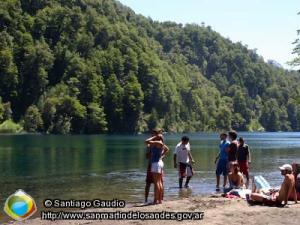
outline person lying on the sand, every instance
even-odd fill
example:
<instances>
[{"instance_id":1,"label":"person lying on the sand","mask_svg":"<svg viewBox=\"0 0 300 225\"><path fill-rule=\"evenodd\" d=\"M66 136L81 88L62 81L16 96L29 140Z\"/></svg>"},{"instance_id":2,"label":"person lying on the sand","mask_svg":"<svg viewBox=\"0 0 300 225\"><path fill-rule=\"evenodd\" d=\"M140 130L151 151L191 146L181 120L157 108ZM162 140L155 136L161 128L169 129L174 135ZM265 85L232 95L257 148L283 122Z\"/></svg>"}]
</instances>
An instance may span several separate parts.
<instances>
[{"instance_id":1,"label":"person lying on the sand","mask_svg":"<svg viewBox=\"0 0 300 225\"><path fill-rule=\"evenodd\" d=\"M236 162L232 164L233 168L233 171L229 173L229 177L228 175L230 187L232 189L237 189L242 188L244 183L243 180L243 176L241 172L240 171L238 163L236 163Z\"/></svg>"},{"instance_id":2,"label":"person lying on the sand","mask_svg":"<svg viewBox=\"0 0 300 225\"><path fill-rule=\"evenodd\" d=\"M292 173L292 166L288 164L286 164L278 168L281 170L281 174L284 176L284 180L279 190L279 191L272 190L271 189L269 193L263 193L265 194L259 193L252 193L250 197L253 202L263 203L263 204L271 206L273 205L282 206L286 205L288 201L288 197L290 196L293 191L296 197L295 183L295 179L293 174ZM295 198L294 197L295 203L297 203L297 199ZM281 203L284 202L283 204Z\"/></svg>"}]
</instances>

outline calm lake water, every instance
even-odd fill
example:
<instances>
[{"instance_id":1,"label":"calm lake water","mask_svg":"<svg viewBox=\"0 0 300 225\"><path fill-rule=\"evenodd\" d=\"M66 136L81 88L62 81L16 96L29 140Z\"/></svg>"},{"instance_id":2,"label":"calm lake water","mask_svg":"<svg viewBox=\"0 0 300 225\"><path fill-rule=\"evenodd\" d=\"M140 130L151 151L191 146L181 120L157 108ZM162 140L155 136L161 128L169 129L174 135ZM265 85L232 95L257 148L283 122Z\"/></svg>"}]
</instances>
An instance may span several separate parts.
<instances>
[{"instance_id":1,"label":"calm lake water","mask_svg":"<svg viewBox=\"0 0 300 225\"><path fill-rule=\"evenodd\" d=\"M142 202L143 199L147 161L145 157L144 135L136 136L50 136L28 135L1 135L0 140L0 207L2 208L7 197L18 189L23 189L33 197L41 208L43 199L51 198L72 199L110 199L117 198L126 200L130 202ZM173 168L172 153L175 146L180 139L181 135L166 135L166 144L171 148L171 153L165 160L165 195L167 199L195 195L213 193L215 186L215 169L214 160L218 152L218 134L211 134L199 133L190 135L192 151L196 161L195 168L197 173L191 182L192 189L180 191L177 187L177 171ZM277 167L285 163L300 162L300 133L239 133L246 138L246 142L250 145L252 156L251 175L262 174L273 186L279 186L282 179ZM2 209L0 214L2 218Z\"/></svg>"}]
</instances>

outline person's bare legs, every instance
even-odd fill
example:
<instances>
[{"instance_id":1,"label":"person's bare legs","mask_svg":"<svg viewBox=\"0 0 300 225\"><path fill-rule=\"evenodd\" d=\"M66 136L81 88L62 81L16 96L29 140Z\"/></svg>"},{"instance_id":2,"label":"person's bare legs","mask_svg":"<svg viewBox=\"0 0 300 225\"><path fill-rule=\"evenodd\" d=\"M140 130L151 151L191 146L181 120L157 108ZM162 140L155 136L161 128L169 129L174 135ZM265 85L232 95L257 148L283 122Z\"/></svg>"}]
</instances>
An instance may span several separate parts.
<instances>
[{"instance_id":1,"label":"person's bare legs","mask_svg":"<svg viewBox=\"0 0 300 225\"><path fill-rule=\"evenodd\" d=\"M162 203L163 195L163 188L162 177L161 179L162 174L160 174L159 181L159 199L158 203L161 204Z\"/></svg>"},{"instance_id":2,"label":"person's bare legs","mask_svg":"<svg viewBox=\"0 0 300 225\"><path fill-rule=\"evenodd\" d=\"M162 190L162 194L161 198L163 201L164 195L164 187L163 178L161 178ZM162 174L162 176L163 176L163 175Z\"/></svg>"},{"instance_id":3,"label":"person's bare legs","mask_svg":"<svg viewBox=\"0 0 300 225\"><path fill-rule=\"evenodd\" d=\"M217 184L216 185L216 189L219 189L220 183L220 175L217 175L216 178Z\"/></svg>"},{"instance_id":4,"label":"person's bare legs","mask_svg":"<svg viewBox=\"0 0 300 225\"><path fill-rule=\"evenodd\" d=\"M179 178L179 187L181 190L183 182L183 178Z\"/></svg>"},{"instance_id":5,"label":"person's bare legs","mask_svg":"<svg viewBox=\"0 0 300 225\"><path fill-rule=\"evenodd\" d=\"M249 196L251 196L251 200L253 200L255 202L261 202L261 204L264 200L264 198L261 194L257 193L253 193Z\"/></svg>"},{"instance_id":6,"label":"person's bare legs","mask_svg":"<svg viewBox=\"0 0 300 225\"><path fill-rule=\"evenodd\" d=\"M148 202L148 198L151 184L152 183L146 182L145 191L145 202Z\"/></svg>"},{"instance_id":7,"label":"person's bare legs","mask_svg":"<svg viewBox=\"0 0 300 225\"><path fill-rule=\"evenodd\" d=\"M229 176L225 175L227 176L224 175L223 186L225 189L227 182L227 177Z\"/></svg>"},{"instance_id":8,"label":"person's bare legs","mask_svg":"<svg viewBox=\"0 0 300 225\"><path fill-rule=\"evenodd\" d=\"M249 186L249 181L250 179L249 174L246 174L246 186L247 190Z\"/></svg>"},{"instance_id":9,"label":"person's bare legs","mask_svg":"<svg viewBox=\"0 0 300 225\"><path fill-rule=\"evenodd\" d=\"M154 189L154 204L158 204L159 201L161 197L161 177L159 173L153 173Z\"/></svg>"},{"instance_id":10,"label":"person's bare legs","mask_svg":"<svg viewBox=\"0 0 300 225\"><path fill-rule=\"evenodd\" d=\"M190 176L186 178L185 187L188 188L188 186L189 182L192 177Z\"/></svg>"}]
</instances>

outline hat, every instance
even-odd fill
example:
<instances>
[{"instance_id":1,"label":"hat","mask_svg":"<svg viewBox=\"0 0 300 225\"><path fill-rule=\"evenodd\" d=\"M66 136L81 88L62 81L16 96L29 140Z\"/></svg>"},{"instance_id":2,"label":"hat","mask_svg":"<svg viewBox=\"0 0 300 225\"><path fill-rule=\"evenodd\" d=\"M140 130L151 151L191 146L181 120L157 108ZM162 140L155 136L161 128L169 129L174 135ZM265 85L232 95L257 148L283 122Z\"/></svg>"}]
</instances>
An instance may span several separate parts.
<instances>
[{"instance_id":1,"label":"hat","mask_svg":"<svg viewBox=\"0 0 300 225\"><path fill-rule=\"evenodd\" d=\"M292 166L289 164L285 164L280 167L278 168L281 170L293 171L292 170Z\"/></svg>"}]
</instances>

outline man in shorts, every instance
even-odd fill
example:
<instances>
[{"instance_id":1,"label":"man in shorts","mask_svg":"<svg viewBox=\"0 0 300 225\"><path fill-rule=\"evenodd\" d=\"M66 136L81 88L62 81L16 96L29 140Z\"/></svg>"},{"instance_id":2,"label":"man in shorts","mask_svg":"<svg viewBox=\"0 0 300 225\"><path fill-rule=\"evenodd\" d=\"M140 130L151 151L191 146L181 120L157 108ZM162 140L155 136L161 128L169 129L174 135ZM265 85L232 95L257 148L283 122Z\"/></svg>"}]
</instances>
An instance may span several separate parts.
<instances>
[{"instance_id":1,"label":"man in shorts","mask_svg":"<svg viewBox=\"0 0 300 225\"><path fill-rule=\"evenodd\" d=\"M177 168L179 173L179 188L182 188L183 180L186 176L185 188L189 188L188 187L189 182L194 174L192 166L189 162L193 163L195 162L192 156L190 147L189 138L186 136L182 137L182 138L180 143L178 143L174 151L174 158L173 156L174 164L174 168Z\"/></svg>"},{"instance_id":2,"label":"man in shorts","mask_svg":"<svg viewBox=\"0 0 300 225\"><path fill-rule=\"evenodd\" d=\"M246 184L247 189L249 185L249 165L251 162L250 150L249 147L245 142L242 136L241 138L240 136L239 140L239 144L237 152L237 157L238 163L240 170L241 173L246 176L247 181Z\"/></svg>"},{"instance_id":3,"label":"man in shorts","mask_svg":"<svg viewBox=\"0 0 300 225\"><path fill-rule=\"evenodd\" d=\"M269 206L284 206L287 204L289 196L293 195L295 203L297 203L297 198L295 186L295 178L292 172L292 166L288 164L284 164L283 166L279 167L282 176L284 176L284 180L279 190L280 191L271 190L267 193L252 193L250 197L249 201L255 202L262 203Z\"/></svg>"},{"instance_id":4,"label":"man in shorts","mask_svg":"<svg viewBox=\"0 0 300 225\"><path fill-rule=\"evenodd\" d=\"M219 188L220 183L220 179L221 173L224 177L223 188L225 188L227 182L228 170L228 149L230 144L228 140L227 142L227 134L225 133L221 133L220 136L221 142L219 146L220 150L219 154L218 155L215 160L215 164L217 164L216 169L216 176L217 182L216 187L216 191L220 191L220 186Z\"/></svg>"},{"instance_id":5,"label":"man in shorts","mask_svg":"<svg viewBox=\"0 0 300 225\"><path fill-rule=\"evenodd\" d=\"M236 131L232 131L228 132L228 135L230 142L229 148L227 148L228 158L228 165L229 170L231 173L233 169L233 165L236 161L237 163L237 152L238 146L237 135Z\"/></svg>"}]
</instances>

